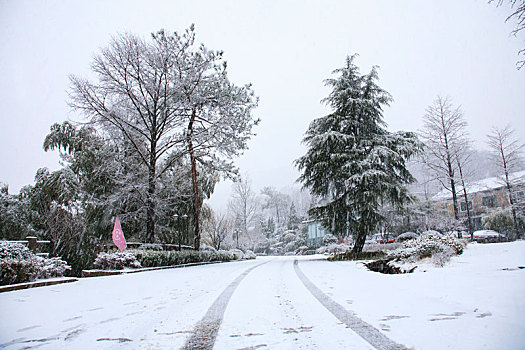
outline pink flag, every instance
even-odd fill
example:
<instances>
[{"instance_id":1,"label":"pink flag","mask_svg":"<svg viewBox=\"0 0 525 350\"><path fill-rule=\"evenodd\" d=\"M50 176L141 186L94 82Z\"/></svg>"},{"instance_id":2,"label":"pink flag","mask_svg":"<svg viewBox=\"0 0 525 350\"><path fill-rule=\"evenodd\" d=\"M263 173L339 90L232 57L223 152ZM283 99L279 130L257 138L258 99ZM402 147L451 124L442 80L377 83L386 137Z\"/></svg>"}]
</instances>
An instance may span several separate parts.
<instances>
[{"instance_id":1,"label":"pink flag","mask_svg":"<svg viewBox=\"0 0 525 350\"><path fill-rule=\"evenodd\" d=\"M127 245L118 217L116 217L115 220L114 228L112 234L113 241L120 251L121 251L125 250Z\"/></svg>"}]
</instances>

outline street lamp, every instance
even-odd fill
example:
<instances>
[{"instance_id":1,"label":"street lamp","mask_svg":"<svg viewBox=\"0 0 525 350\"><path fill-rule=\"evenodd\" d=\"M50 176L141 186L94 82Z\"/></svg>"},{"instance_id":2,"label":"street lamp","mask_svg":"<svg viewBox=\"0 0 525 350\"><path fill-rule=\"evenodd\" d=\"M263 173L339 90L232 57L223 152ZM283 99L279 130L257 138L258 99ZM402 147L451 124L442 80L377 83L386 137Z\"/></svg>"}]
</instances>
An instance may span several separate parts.
<instances>
[{"instance_id":1,"label":"street lamp","mask_svg":"<svg viewBox=\"0 0 525 350\"><path fill-rule=\"evenodd\" d=\"M184 214L182 216L175 212L174 217L177 221L178 237L178 250L181 251L181 225L180 220L181 218L185 219L188 218L188 215Z\"/></svg>"},{"instance_id":2,"label":"street lamp","mask_svg":"<svg viewBox=\"0 0 525 350\"><path fill-rule=\"evenodd\" d=\"M233 232L236 239L237 246L237 250L239 247L239 233L240 233L238 229L235 229L234 232Z\"/></svg>"}]
</instances>

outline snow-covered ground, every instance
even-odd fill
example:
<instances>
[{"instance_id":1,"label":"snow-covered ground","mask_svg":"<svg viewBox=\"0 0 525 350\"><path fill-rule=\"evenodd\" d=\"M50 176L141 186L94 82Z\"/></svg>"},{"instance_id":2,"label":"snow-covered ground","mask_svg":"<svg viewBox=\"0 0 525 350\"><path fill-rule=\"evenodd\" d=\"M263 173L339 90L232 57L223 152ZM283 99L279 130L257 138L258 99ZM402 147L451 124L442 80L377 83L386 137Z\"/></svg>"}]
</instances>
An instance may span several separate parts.
<instances>
[{"instance_id":1,"label":"snow-covered ground","mask_svg":"<svg viewBox=\"0 0 525 350\"><path fill-rule=\"evenodd\" d=\"M525 266L525 241L508 243L488 244L469 244L463 255L455 257L443 268L420 266L413 274L399 275L385 275L369 272L358 262L333 262L328 269L316 263L304 261L302 265L306 275L337 302L354 311L365 321L380 329L391 338L397 342L416 349L525 349L525 269L517 269Z\"/></svg>"},{"instance_id":2,"label":"snow-covered ground","mask_svg":"<svg viewBox=\"0 0 525 350\"><path fill-rule=\"evenodd\" d=\"M394 342L418 349L525 349L525 270L517 267L525 265L525 241L511 243L489 244L470 244L463 255L455 258L444 268L422 266L410 275L384 275L368 271L359 262L327 262L319 256L299 257L265 257L252 261L200 266L182 269L154 271L135 274L82 279L74 283L4 293L0 293L0 349L18 349L36 347L44 349L77 349L110 348L143 349L177 349L182 347L208 311L222 302L221 321L214 349L370 349L374 348L318 301L298 276L297 267L332 303L377 329ZM234 290L226 299L223 290ZM241 280L241 274L252 268ZM296 258L299 262L295 269L293 264Z\"/></svg>"}]
</instances>

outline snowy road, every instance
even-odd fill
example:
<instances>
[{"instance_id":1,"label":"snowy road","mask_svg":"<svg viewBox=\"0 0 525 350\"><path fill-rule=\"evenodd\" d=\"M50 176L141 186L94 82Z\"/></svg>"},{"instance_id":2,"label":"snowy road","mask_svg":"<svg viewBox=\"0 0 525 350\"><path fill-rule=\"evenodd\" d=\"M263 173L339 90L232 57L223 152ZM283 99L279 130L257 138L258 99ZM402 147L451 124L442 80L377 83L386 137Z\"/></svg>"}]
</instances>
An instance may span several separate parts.
<instances>
[{"instance_id":1,"label":"snowy road","mask_svg":"<svg viewBox=\"0 0 525 350\"><path fill-rule=\"evenodd\" d=\"M505 244L470 245L466 252L443 269L424 267L410 275L383 275L366 271L361 264L353 262L330 263L315 257L298 257L298 264L294 266L295 257L259 258L255 261L235 262L117 276L83 279L79 282L0 294L0 348L7 349L39 348L44 349L174 349L195 348L196 344L221 349L388 349L400 344L417 349L521 349L525 343L525 336L522 330L525 319L525 270L517 267L525 265L525 241Z\"/></svg>"}]
</instances>

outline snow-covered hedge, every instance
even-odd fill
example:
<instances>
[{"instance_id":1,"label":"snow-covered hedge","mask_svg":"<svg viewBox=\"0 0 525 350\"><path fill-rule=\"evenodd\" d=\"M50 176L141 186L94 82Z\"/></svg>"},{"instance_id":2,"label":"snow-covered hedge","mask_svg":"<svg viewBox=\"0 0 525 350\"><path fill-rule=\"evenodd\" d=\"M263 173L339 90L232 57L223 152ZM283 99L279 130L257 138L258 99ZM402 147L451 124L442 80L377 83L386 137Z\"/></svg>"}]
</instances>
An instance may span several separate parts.
<instances>
[{"instance_id":1,"label":"snow-covered hedge","mask_svg":"<svg viewBox=\"0 0 525 350\"><path fill-rule=\"evenodd\" d=\"M108 270L120 270L126 267L133 268L139 268L142 266L134 254L128 251L124 252L116 252L110 253L104 252L100 252L97 256L94 262L94 266L101 269Z\"/></svg>"},{"instance_id":2,"label":"snow-covered hedge","mask_svg":"<svg viewBox=\"0 0 525 350\"><path fill-rule=\"evenodd\" d=\"M66 262L58 258L42 258L37 256L33 253L24 245L17 243L12 243L4 241L0 241L0 285L29 282L39 278L62 277L65 272L71 269Z\"/></svg>"},{"instance_id":3,"label":"snow-covered hedge","mask_svg":"<svg viewBox=\"0 0 525 350\"><path fill-rule=\"evenodd\" d=\"M160 251L164 250L162 245L161 244L149 243L143 243L145 244L141 244L138 249L147 250L153 250Z\"/></svg>"},{"instance_id":4,"label":"snow-covered hedge","mask_svg":"<svg viewBox=\"0 0 525 350\"><path fill-rule=\"evenodd\" d=\"M197 251L193 250L173 251L159 251L137 250L132 252L143 267L171 266L192 263L218 261L231 261L234 257L230 252L220 251Z\"/></svg>"}]
</instances>

